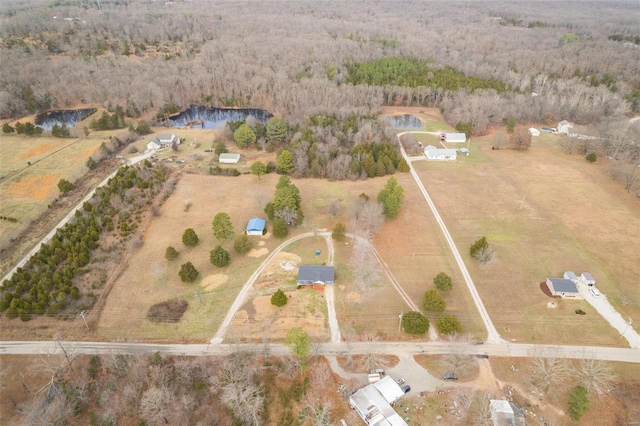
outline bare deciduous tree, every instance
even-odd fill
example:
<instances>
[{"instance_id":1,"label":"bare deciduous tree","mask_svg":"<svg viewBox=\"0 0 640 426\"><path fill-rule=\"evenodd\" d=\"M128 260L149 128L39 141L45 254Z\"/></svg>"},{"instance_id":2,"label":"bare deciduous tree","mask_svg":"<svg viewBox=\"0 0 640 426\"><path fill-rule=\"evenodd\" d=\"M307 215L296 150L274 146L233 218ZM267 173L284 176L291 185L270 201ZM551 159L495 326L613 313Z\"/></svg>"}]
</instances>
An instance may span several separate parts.
<instances>
[{"instance_id":1,"label":"bare deciduous tree","mask_svg":"<svg viewBox=\"0 0 640 426\"><path fill-rule=\"evenodd\" d=\"M360 289L364 291L369 288L378 284L382 275L381 268L378 261L375 257L366 243L358 239L353 246L352 258L350 263L352 268L352 279Z\"/></svg>"},{"instance_id":2,"label":"bare deciduous tree","mask_svg":"<svg viewBox=\"0 0 640 426\"><path fill-rule=\"evenodd\" d=\"M580 357L577 361L574 368L574 375L578 380L580 385L587 389L590 395L600 399L605 393L610 391L615 383L616 379L612 366L608 363L601 360L595 359L595 354L586 351L582 351Z\"/></svg>"},{"instance_id":3,"label":"bare deciduous tree","mask_svg":"<svg viewBox=\"0 0 640 426\"><path fill-rule=\"evenodd\" d=\"M536 387L550 397L555 398L565 390L568 385L568 381L571 371L567 360L558 356L559 352L559 348L549 347L545 348L536 346L529 355L530 374L529 379L532 385Z\"/></svg>"}]
</instances>

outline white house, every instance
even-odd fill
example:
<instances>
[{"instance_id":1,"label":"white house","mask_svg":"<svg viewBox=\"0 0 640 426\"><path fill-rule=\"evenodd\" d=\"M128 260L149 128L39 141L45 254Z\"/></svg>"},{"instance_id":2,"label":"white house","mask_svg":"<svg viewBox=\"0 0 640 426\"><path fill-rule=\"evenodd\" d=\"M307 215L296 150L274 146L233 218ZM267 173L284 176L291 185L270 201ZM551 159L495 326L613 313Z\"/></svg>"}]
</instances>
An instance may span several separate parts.
<instances>
[{"instance_id":1,"label":"white house","mask_svg":"<svg viewBox=\"0 0 640 426\"><path fill-rule=\"evenodd\" d=\"M513 426L525 426L525 419L523 410L518 407L517 405L506 400L498 400L490 399L491 419L494 426L500 426L504 425Z\"/></svg>"},{"instance_id":2,"label":"white house","mask_svg":"<svg viewBox=\"0 0 640 426\"><path fill-rule=\"evenodd\" d=\"M466 141L466 134L464 133L441 133L441 140L448 143L465 143Z\"/></svg>"},{"instance_id":3,"label":"white house","mask_svg":"<svg viewBox=\"0 0 640 426\"><path fill-rule=\"evenodd\" d=\"M595 278L588 272L583 272L580 277L580 278L586 285L590 286L594 286L596 282Z\"/></svg>"},{"instance_id":4,"label":"white house","mask_svg":"<svg viewBox=\"0 0 640 426\"><path fill-rule=\"evenodd\" d=\"M529 128L529 131L531 135L535 137L540 136L540 131L538 129L534 128Z\"/></svg>"},{"instance_id":5,"label":"white house","mask_svg":"<svg viewBox=\"0 0 640 426\"><path fill-rule=\"evenodd\" d=\"M435 147L431 145L424 148L424 152L427 158L427 159L431 160L452 161L456 160L457 156L457 149L440 149Z\"/></svg>"},{"instance_id":6,"label":"white house","mask_svg":"<svg viewBox=\"0 0 640 426\"><path fill-rule=\"evenodd\" d=\"M394 410L392 406L404 393L398 384L391 377L387 376L382 379L359 390L349 398L350 405L367 425L376 426L407 426L407 424L398 413Z\"/></svg>"},{"instance_id":7,"label":"white house","mask_svg":"<svg viewBox=\"0 0 640 426\"><path fill-rule=\"evenodd\" d=\"M234 153L221 153L219 156L219 161L220 163L231 164L235 164L239 162L240 158L240 154Z\"/></svg>"},{"instance_id":8,"label":"white house","mask_svg":"<svg viewBox=\"0 0 640 426\"><path fill-rule=\"evenodd\" d=\"M563 133L568 135L573 127L573 123L571 123L566 120L562 120L562 121L558 123L556 130L557 133Z\"/></svg>"},{"instance_id":9,"label":"white house","mask_svg":"<svg viewBox=\"0 0 640 426\"><path fill-rule=\"evenodd\" d=\"M157 150L161 148L161 145L152 138L153 139L149 141L146 146L146 150L149 151Z\"/></svg>"},{"instance_id":10,"label":"white house","mask_svg":"<svg viewBox=\"0 0 640 426\"><path fill-rule=\"evenodd\" d=\"M265 232L266 220L259 218L250 219L246 228L246 235L263 235Z\"/></svg>"},{"instance_id":11,"label":"white house","mask_svg":"<svg viewBox=\"0 0 640 426\"><path fill-rule=\"evenodd\" d=\"M175 143L180 145L180 139L174 134L166 133L151 137L149 142L147 145L147 150L156 150L162 148L171 147Z\"/></svg>"}]
</instances>

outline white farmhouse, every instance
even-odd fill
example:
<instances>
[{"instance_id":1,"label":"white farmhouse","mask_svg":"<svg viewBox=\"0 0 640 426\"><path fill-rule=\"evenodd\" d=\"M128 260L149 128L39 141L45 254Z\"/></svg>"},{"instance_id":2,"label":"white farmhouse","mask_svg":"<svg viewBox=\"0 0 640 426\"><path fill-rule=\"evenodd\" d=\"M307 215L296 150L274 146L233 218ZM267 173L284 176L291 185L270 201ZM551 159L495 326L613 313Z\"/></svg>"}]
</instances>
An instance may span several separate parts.
<instances>
[{"instance_id":1,"label":"white farmhouse","mask_svg":"<svg viewBox=\"0 0 640 426\"><path fill-rule=\"evenodd\" d=\"M558 123L556 130L557 133L563 133L568 135L573 127L573 123L571 123L566 120L562 120L562 121Z\"/></svg>"},{"instance_id":2,"label":"white farmhouse","mask_svg":"<svg viewBox=\"0 0 640 426\"><path fill-rule=\"evenodd\" d=\"M424 148L424 152L427 159L432 160L448 161L452 161L456 160L457 156L457 149L440 149L435 147L431 145Z\"/></svg>"}]
</instances>

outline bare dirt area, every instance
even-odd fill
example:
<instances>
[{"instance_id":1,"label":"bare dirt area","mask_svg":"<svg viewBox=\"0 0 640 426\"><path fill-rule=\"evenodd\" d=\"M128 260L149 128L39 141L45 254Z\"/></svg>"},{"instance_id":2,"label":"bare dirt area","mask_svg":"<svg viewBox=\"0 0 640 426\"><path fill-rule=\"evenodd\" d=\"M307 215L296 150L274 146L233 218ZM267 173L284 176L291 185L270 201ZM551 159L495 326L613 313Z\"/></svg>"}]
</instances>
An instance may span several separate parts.
<instances>
[{"instance_id":1,"label":"bare dirt area","mask_svg":"<svg viewBox=\"0 0 640 426\"><path fill-rule=\"evenodd\" d=\"M462 158L454 163L418 162L414 165L456 242L492 319L504 339L525 342L620 345L620 337L586 301L557 300L557 309L547 309L548 298L539 289L538 284L547 277L561 277L565 270L589 271L596 277L597 285L609 298L625 317L629 316L640 322L639 306L619 303L622 294L628 295L627 301L640 297L634 285L640 278L640 271L635 260L640 249L640 205L606 176L602 168L588 163L584 159L565 155L558 145L559 135L545 135L535 139L529 151L492 150L490 139L473 139L471 156ZM485 235L496 253L496 259L487 267L480 267L479 263L469 257L468 248L474 241ZM575 316L575 309L585 310L586 316ZM589 331L585 333L585 318L589 325Z\"/></svg>"}]
</instances>

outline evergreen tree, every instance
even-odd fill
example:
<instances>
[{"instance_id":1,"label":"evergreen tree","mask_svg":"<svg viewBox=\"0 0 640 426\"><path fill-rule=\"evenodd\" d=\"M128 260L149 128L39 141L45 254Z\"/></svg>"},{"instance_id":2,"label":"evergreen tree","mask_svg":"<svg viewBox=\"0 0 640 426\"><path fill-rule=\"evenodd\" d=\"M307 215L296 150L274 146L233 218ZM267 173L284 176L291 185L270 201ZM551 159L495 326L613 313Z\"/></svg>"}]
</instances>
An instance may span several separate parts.
<instances>
[{"instance_id":1,"label":"evergreen tree","mask_svg":"<svg viewBox=\"0 0 640 426\"><path fill-rule=\"evenodd\" d=\"M228 214L223 212L216 214L212 223L212 227L215 238L219 240L227 239L233 237L234 232L232 223Z\"/></svg>"},{"instance_id":2,"label":"evergreen tree","mask_svg":"<svg viewBox=\"0 0 640 426\"><path fill-rule=\"evenodd\" d=\"M214 265L220 268L227 266L230 262L230 256L228 252L222 246L218 245L210 252L210 262Z\"/></svg>"},{"instance_id":3,"label":"evergreen tree","mask_svg":"<svg viewBox=\"0 0 640 426\"><path fill-rule=\"evenodd\" d=\"M165 251L165 258L170 261L177 259L179 255L178 251L173 247L169 245Z\"/></svg>"},{"instance_id":4,"label":"evergreen tree","mask_svg":"<svg viewBox=\"0 0 640 426\"><path fill-rule=\"evenodd\" d=\"M198 236L192 228L187 228L184 232L182 236L182 241L185 246L190 247L194 247L198 244L199 240Z\"/></svg>"},{"instance_id":5,"label":"evergreen tree","mask_svg":"<svg viewBox=\"0 0 640 426\"><path fill-rule=\"evenodd\" d=\"M283 150L280 154L277 159L276 169L277 173L282 174L288 174L292 173L294 169L293 160L293 154L287 150Z\"/></svg>"},{"instance_id":6,"label":"evergreen tree","mask_svg":"<svg viewBox=\"0 0 640 426\"><path fill-rule=\"evenodd\" d=\"M340 223L339 223L334 226L334 227L332 231L332 237L335 241L340 242L344 241L346 233L346 228L344 224Z\"/></svg>"},{"instance_id":7,"label":"evergreen tree","mask_svg":"<svg viewBox=\"0 0 640 426\"><path fill-rule=\"evenodd\" d=\"M279 238L285 238L288 234L288 229L287 225L284 220L285 219L279 218L274 221L273 226L273 233L274 237Z\"/></svg>"},{"instance_id":8,"label":"evergreen tree","mask_svg":"<svg viewBox=\"0 0 640 426\"><path fill-rule=\"evenodd\" d=\"M245 254L249 252L252 248L252 243L249 237L245 234L241 234L236 237L234 244L234 251L239 254Z\"/></svg>"},{"instance_id":9,"label":"evergreen tree","mask_svg":"<svg viewBox=\"0 0 640 426\"><path fill-rule=\"evenodd\" d=\"M457 334L461 333L462 329L461 325L459 321L455 316L448 315L444 315L439 318L437 322L436 327L439 333L448 335Z\"/></svg>"},{"instance_id":10,"label":"evergreen tree","mask_svg":"<svg viewBox=\"0 0 640 426\"><path fill-rule=\"evenodd\" d=\"M253 144L255 144L256 140L256 136L252 128L248 124L244 123L234 132L234 139L238 146L245 148Z\"/></svg>"},{"instance_id":11,"label":"evergreen tree","mask_svg":"<svg viewBox=\"0 0 640 426\"><path fill-rule=\"evenodd\" d=\"M15 128L10 125L7 123L3 123L2 131L6 134L13 133L15 132Z\"/></svg>"},{"instance_id":12,"label":"evergreen tree","mask_svg":"<svg viewBox=\"0 0 640 426\"><path fill-rule=\"evenodd\" d=\"M186 283L191 283L195 281L198 277L199 273L191 262L187 262L181 266L179 273L181 280Z\"/></svg>"},{"instance_id":13,"label":"evergreen tree","mask_svg":"<svg viewBox=\"0 0 640 426\"><path fill-rule=\"evenodd\" d=\"M260 161L256 161L251 165L250 170L253 175L258 176L259 180L262 175L266 174L267 168L265 164Z\"/></svg>"},{"instance_id":14,"label":"evergreen tree","mask_svg":"<svg viewBox=\"0 0 640 426\"><path fill-rule=\"evenodd\" d=\"M446 307L446 303L443 299L440 292L437 290L433 289L426 292L423 298L423 306L426 311L440 312L444 311Z\"/></svg>"},{"instance_id":15,"label":"evergreen tree","mask_svg":"<svg viewBox=\"0 0 640 426\"><path fill-rule=\"evenodd\" d=\"M285 140L288 129L287 123L281 119L275 118L271 118L267 123L266 128L266 132L267 140L275 143L280 142Z\"/></svg>"},{"instance_id":16,"label":"evergreen tree","mask_svg":"<svg viewBox=\"0 0 640 426\"><path fill-rule=\"evenodd\" d=\"M440 272L434 279L434 284L437 289L441 291L447 291L451 289L452 287L452 282L451 277L444 273L445 272Z\"/></svg>"},{"instance_id":17,"label":"evergreen tree","mask_svg":"<svg viewBox=\"0 0 640 426\"><path fill-rule=\"evenodd\" d=\"M74 188L74 184L69 181L65 179L61 179L58 183L58 187L61 193L65 194L70 191Z\"/></svg>"},{"instance_id":18,"label":"evergreen tree","mask_svg":"<svg viewBox=\"0 0 640 426\"><path fill-rule=\"evenodd\" d=\"M399 185L394 177L390 177L383 189L378 195L377 199L383 206L383 210L386 217L393 218L397 216L401 207L404 196L403 188Z\"/></svg>"},{"instance_id":19,"label":"evergreen tree","mask_svg":"<svg viewBox=\"0 0 640 426\"><path fill-rule=\"evenodd\" d=\"M401 323L403 328L405 332L411 334L420 335L424 334L428 331L429 327L429 321L424 315L419 312L415 311L410 311L402 315Z\"/></svg>"},{"instance_id":20,"label":"evergreen tree","mask_svg":"<svg viewBox=\"0 0 640 426\"><path fill-rule=\"evenodd\" d=\"M281 307L287 304L288 299L287 298L286 294L280 289L279 289L272 295L271 300L271 304L275 306Z\"/></svg>"}]
</instances>

